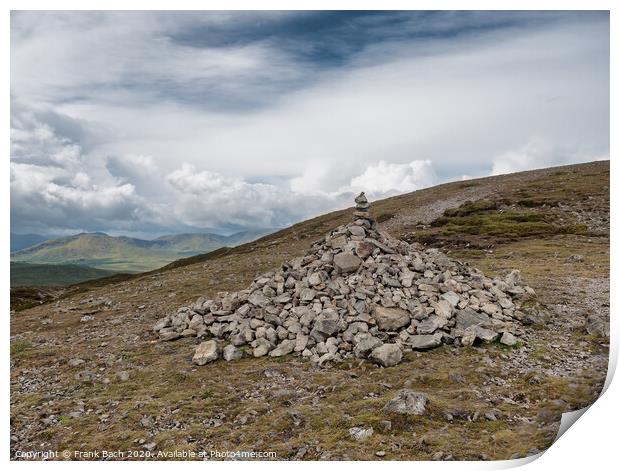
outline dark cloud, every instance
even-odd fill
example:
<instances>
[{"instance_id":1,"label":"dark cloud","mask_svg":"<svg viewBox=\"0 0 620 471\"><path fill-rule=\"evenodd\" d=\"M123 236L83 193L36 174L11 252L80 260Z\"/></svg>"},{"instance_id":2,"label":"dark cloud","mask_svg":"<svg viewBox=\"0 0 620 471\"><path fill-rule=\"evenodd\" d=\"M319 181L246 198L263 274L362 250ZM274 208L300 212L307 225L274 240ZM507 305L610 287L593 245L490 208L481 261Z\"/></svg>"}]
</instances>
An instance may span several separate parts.
<instances>
[{"instance_id":1,"label":"dark cloud","mask_svg":"<svg viewBox=\"0 0 620 471\"><path fill-rule=\"evenodd\" d=\"M364 187L375 197L417 189L448 179L485 175L609 157L609 17L608 12L350 12L19 12L11 14L11 226L15 232L103 231L136 234L205 230L224 232L252 227L281 226L349 204L352 193Z\"/></svg>"}]
</instances>

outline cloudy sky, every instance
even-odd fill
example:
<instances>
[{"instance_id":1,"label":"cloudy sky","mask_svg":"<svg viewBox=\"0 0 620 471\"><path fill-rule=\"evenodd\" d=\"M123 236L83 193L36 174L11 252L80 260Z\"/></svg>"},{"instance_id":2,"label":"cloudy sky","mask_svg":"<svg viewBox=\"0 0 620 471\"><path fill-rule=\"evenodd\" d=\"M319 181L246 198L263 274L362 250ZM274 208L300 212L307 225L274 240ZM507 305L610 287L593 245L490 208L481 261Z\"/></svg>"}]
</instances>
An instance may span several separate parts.
<instances>
[{"instance_id":1,"label":"cloudy sky","mask_svg":"<svg viewBox=\"0 0 620 471\"><path fill-rule=\"evenodd\" d=\"M374 198L415 190L445 181L609 158L609 15L604 12L415 12L14 12L11 17L11 230L59 235L91 230L145 237L177 232L210 231L225 233L255 227L281 227L333 209L350 206L352 193L364 189Z\"/></svg>"}]
</instances>

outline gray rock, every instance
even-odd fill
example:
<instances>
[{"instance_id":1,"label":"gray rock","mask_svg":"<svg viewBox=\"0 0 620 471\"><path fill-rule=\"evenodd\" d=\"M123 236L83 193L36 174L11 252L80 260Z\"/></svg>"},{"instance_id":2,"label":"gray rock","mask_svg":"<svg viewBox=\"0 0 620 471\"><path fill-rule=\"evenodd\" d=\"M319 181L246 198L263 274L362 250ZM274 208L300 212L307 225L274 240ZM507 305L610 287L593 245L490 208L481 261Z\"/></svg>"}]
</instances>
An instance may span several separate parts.
<instances>
[{"instance_id":1,"label":"gray rock","mask_svg":"<svg viewBox=\"0 0 620 471\"><path fill-rule=\"evenodd\" d=\"M260 357L268 354L270 349L267 345L262 344L260 345L259 345L253 349L253 356L256 357Z\"/></svg>"},{"instance_id":2,"label":"gray rock","mask_svg":"<svg viewBox=\"0 0 620 471\"><path fill-rule=\"evenodd\" d=\"M364 259L365 259L371 255L375 249L375 246L367 242L363 241L362 241L357 244L357 245L355 249L355 253L360 257Z\"/></svg>"},{"instance_id":3,"label":"gray rock","mask_svg":"<svg viewBox=\"0 0 620 471\"><path fill-rule=\"evenodd\" d=\"M308 282L311 286L315 286L320 284L324 281L323 280L320 273L318 272L313 272L308 278Z\"/></svg>"},{"instance_id":4,"label":"gray rock","mask_svg":"<svg viewBox=\"0 0 620 471\"><path fill-rule=\"evenodd\" d=\"M497 316L495 315L501 314L501 307L493 303L485 303L481 305L480 309L485 313L491 316Z\"/></svg>"},{"instance_id":5,"label":"gray rock","mask_svg":"<svg viewBox=\"0 0 620 471\"><path fill-rule=\"evenodd\" d=\"M447 301L451 306L455 307L460 301L460 297L456 293L452 291L447 291L449 292L443 293L440 297L440 298Z\"/></svg>"},{"instance_id":6,"label":"gray rock","mask_svg":"<svg viewBox=\"0 0 620 471\"><path fill-rule=\"evenodd\" d=\"M248 298L248 302L255 306L262 307L264 307L268 305L270 301L268 297L264 295L261 291L254 291Z\"/></svg>"},{"instance_id":7,"label":"gray rock","mask_svg":"<svg viewBox=\"0 0 620 471\"><path fill-rule=\"evenodd\" d=\"M156 323L153 327L153 332L158 332L162 329L169 326L170 324L170 319L167 317L165 317L156 322Z\"/></svg>"},{"instance_id":8,"label":"gray rock","mask_svg":"<svg viewBox=\"0 0 620 471\"><path fill-rule=\"evenodd\" d=\"M128 371L119 371L117 374L117 376L119 380L124 382L129 380L130 376Z\"/></svg>"},{"instance_id":9,"label":"gray rock","mask_svg":"<svg viewBox=\"0 0 620 471\"><path fill-rule=\"evenodd\" d=\"M585 327L588 334L601 337L609 337L609 324L605 322L602 318L596 315L589 315L586 320L586 324Z\"/></svg>"},{"instance_id":10,"label":"gray rock","mask_svg":"<svg viewBox=\"0 0 620 471\"><path fill-rule=\"evenodd\" d=\"M506 276L505 281L509 286L513 286L517 285L521 283L521 278L520 271L518 270L513 270Z\"/></svg>"},{"instance_id":11,"label":"gray rock","mask_svg":"<svg viewBox=\"0 0 620 471\"><path fill-rule=\"evenodd\" d=\"M309 340L308 336L301 333L298 333L296 339L295 344L294 351L298 352L302 352L305 350Z\"/></svg>"},{"instance_id":12,"label":"gray rock","mask_svg":"<svg viewBox=\"0 0 620 471\"><path fill-rule=\"evenodd\" d=\"M165 341L170 341L175 340L181 337L181 333L174 331L168 331L166 332L160 332L160 340Z\"/></svg>"},{"instance_id":13,"label":"gray rock","mask_svg":"<svg viewBox=\"0 0 620 471\"><path fill-rule=\"evenodd\" d=\"M243 352L239 349L234 346L236 345L227 345L223 350L223 359L227 361L233 361L241 359L243 355Z\"/></svg>"},{"instance_id":14,"label":"gray rock","mask_svg":"<svg viewBox=\"0 0 620 471\"><path fill-rule=\"evenodd\" d=\"M292 340L283 340L276 348L270 351L269 355L273 357L278 357L283 356L289 354L294 350L295 346L295 342Z\"/></svg>"},{"instance_id":15,"label":"gray rock","mask_svg":"<svg viewBox=\"0 0 620 471\"><path fill-rule=\"evenodd\" d=\"M445 326L449 322L446 318L434 315L423 321L417 326L416 332L419 334L433 334L436 330Z\"/></svg>"},{"instance_id":16,"label":"gray rock","mask_svg":"<svg viewBox=\"0 0 620 471\"><path fill-rule=\"evenodd\" d=\"M219 356L219 347L216 341L211 340L200 343L197 347L191 362L196 363L194 364L201 366L213 361L217 360Z\"/></svg>"},{"instance_id":17,"label":"gray rock","mask_svg":"<svg viewBox=\"0 0 620 471\"><path fill-rule=\"evenodd\" d=\"M464 346L472 346L475 342L476 338L476 334L475 329L473 326L466 329L465 330L461 338L461 344Z\"/></svg>"},{"instance_id":18,"label":"gray rock","mask_svg":"<svg viewBox=\"0 0 620 471\"><path fill-rule=\"evenodd\" d=\"M441 317L448 319L452 317L453 311L453 307L451 303L443 299L437 302L431 303L431 305L434 309L436 314Z\"/></svg>"},{"instance_id":19,"label":"gray rock","mask_svg":"<svg viewBox=\"0 0 620 471\"><path fill-rule=\"evenodd\" d=\"M480 338L482 341L487 342L492 342L496 340L499 336L500 335L496 332L479 326L475 326L474 328L476 333L477 338Z\"/></svg>"},{"instance_id":20,"label":"gray rock","mask_svg":"<svg viewBox=\"0 0 620 471\"><path fill-rule=\"evenodd\" d=\"M375 320L379 329L381 330L394 331L402 327L409 325L410 321L410 316L408 312L399 308L387 308L376 304L373 309L372 316Z\"/></svg>"},{"instance_id":21,"label":"gray rock","mask_svg":"<svg viewBox=\"0 0 620 471\"><path fill-rule=\"evenodd\" d=\"M359 358L363 358L367 356L372 350L382 345L383 343L381 340L375 337L368 333L361 333L356 336L354 340L355 344L354 351L355 356Z\"/></svg>"},{"instance_id":22,"label":"gray rock","mask_svg":"<svg viewBox=\"0 0 620 471\"><path fill-rule=\"evenodd\" d=\"M416 392L409 389L403 389L398 391L397 395L384 406L383 411L388 412L411 415L423 415L426 410L426 406L428 402L428 398L426 394L420 392Z\"/></svg>"},{"instance_id":23,"label":"gray rock","mask_svg":"<svg viewBox=\"0 0 620 471\"><path fill-rule=\"evenodd\" d=\"M440 333L430 335L413 335L408 337L407 344L414 350L424 350L433 348L437 347L441 345L443 335Z\"/></svg>"},{"instance_id":24,"label":"gray rock","mask_svg":"<svg viewBox=\"0 0 620 471\"><path fill-rule=\"evenodd\" d=\"M324 309L321 313L315 320L314 326L314 330L323 334L327 336L330 336L342 330L343 330L343 326L337 313L337 312L332 309Z\"/></svg>"},{"instance_id":25,"label":"gray rock","mask_svg":"<svg viewBox=\"0 0 620 471\"><path fill-rule=\"evenodd\" d=\"M348 227L348 230L351 235L359 237L365 237L366 233L366 232L363 227L355 225L353 225Z\"/></svg>"},{"instance_id":26,"label":"gray rock","mask_svg":"<svg viewBox=\"0 0 620 471\"><path fill-rule=\"evenodd\" d=\"M486 314L475 311L469 308L457 311L456 318L456 328L458 329L465 330L472 326L479 326L486 327L492 325L492 321L490 317Z\"/></svg>"},{"instance_id":27,"label":"gray rock","mask_svg":"<svg viewBox=\"0 0 620 471\"><path fill-rule=\"evenodd\" d=\"M300 300L303 301L308 302L314 299L316 292L314 289L309 288L305 288L301 291L300 296Z\"/></svg>"},{"instance_id":28,"label":"gray rock","mask_svg":"<svg viewBox=\"0 0 620 471\"><path fill-rule=\"evenodd\" d=\"M499 334L496 332L477 325L474 325L469 327L465 330L461 339L461 343L466 346L472 346L477 338L485 342L492 342L498 338Z\"/></svg>"},{"instance_id":29,"label":"gray rock","mask_svg":"<svg viewBox=\"0 0 620 471\"><path fill-rule=\"evenodd\" d=\"M340 253L336 255L335 254L333 262L335 267L339 273L346 273L355 272L361 264L362 260L358 256L348 253Z\"/></svg>"},{"instance_id":30,"label":"gray rock","mask_svg":"<svg viewBox=\"0 0 620 471\"><path fill-rule=\"evenodd\" d=\"M358 427L353 427L349 429L349 434L353 439L358 440L363 440L368 438L373 435L374 431L372 427L368 428Z\"/></svg>"},{"instance_id":31,"label":"gray rock","mask_svg":"<svg viewBox=\"0 0 620 471\"><path fill-rule=\"evenodd\" d=\"M394 344L384 344L380 346L373 349L369 356L370 360L385 367L390 367L396 365L402 361L402 350L398 345Z\"/></svg>"},{"instance_id":32,"label":"gray rock","mask_svg":"<svg viewBox=\"0 0 620 471\"><path fill-rule=\"evenodd\" d=\"M501 343L508 346L514 346L517 342L517 338L512 334L508 332L504 332L501 338L500 339L500 343Z\"/></svg>"}]
</instances>

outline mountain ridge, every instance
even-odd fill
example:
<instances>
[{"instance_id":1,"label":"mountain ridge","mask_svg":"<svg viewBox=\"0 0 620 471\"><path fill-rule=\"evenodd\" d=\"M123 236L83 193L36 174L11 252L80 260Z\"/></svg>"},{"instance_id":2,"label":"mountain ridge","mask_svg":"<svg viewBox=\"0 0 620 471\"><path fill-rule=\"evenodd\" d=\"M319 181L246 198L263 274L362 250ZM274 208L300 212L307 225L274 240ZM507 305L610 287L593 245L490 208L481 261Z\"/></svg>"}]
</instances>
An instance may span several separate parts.
<instances>
[{"instance_id":1,"label":"mountain ridge","mask_svg":"<svg viewBox=\"0 0 620 471\"><path fill-rule=\"evenodd\" d=\"M45 240L37 244L12 253L11 260L17 262L44 264L74 264L117 272L141 272L158 268L178 259L209 252L225 246L232 246L251 241L275 229L257 229L224 236L208 233L186 233L166 235L151 240L122 236L111 236L103 232L85 233Z\"/></svg>"}]
</instances>

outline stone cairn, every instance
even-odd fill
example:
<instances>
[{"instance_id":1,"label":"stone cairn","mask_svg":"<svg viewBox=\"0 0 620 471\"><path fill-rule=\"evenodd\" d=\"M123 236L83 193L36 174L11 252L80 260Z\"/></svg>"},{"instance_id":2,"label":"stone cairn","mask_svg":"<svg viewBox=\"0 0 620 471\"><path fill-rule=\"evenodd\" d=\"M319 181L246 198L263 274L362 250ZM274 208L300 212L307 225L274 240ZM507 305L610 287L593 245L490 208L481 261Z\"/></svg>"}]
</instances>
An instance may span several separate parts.
<instances>
[{"instance_id":1,"label":"stone cairn","mask_svg":"<svg viewBox=\"0 0 620 471\"><path fill-rule=\"evenodd\" d=\"M534 294L533 289L522 285L519 272L514 270L504 278L487 278L482 272L463 263L452 260L438 250L394 239L379 230L377 223L369 214L369 202L362 192L355 200L354 221L339 227L312 245L306 255L284 263L278 270L259 275L247 289L232 293L222 292L214 299L199 298L193 305L181 308L158 321L153 328L162 340L173 340L183 337L197 337L202 340L196 349L192 362L201 365L222 358L229 361L248 356L260 357L266 355L277 357L289 354L301 355L318 365L355 358L366 359L385 367L397 365L406 351L431 349L446 344L465 346L498 340L507 345L515 345L522 332L521 323L529 320L518 307L523 297Z\"/></svg>"}]
</instances>

